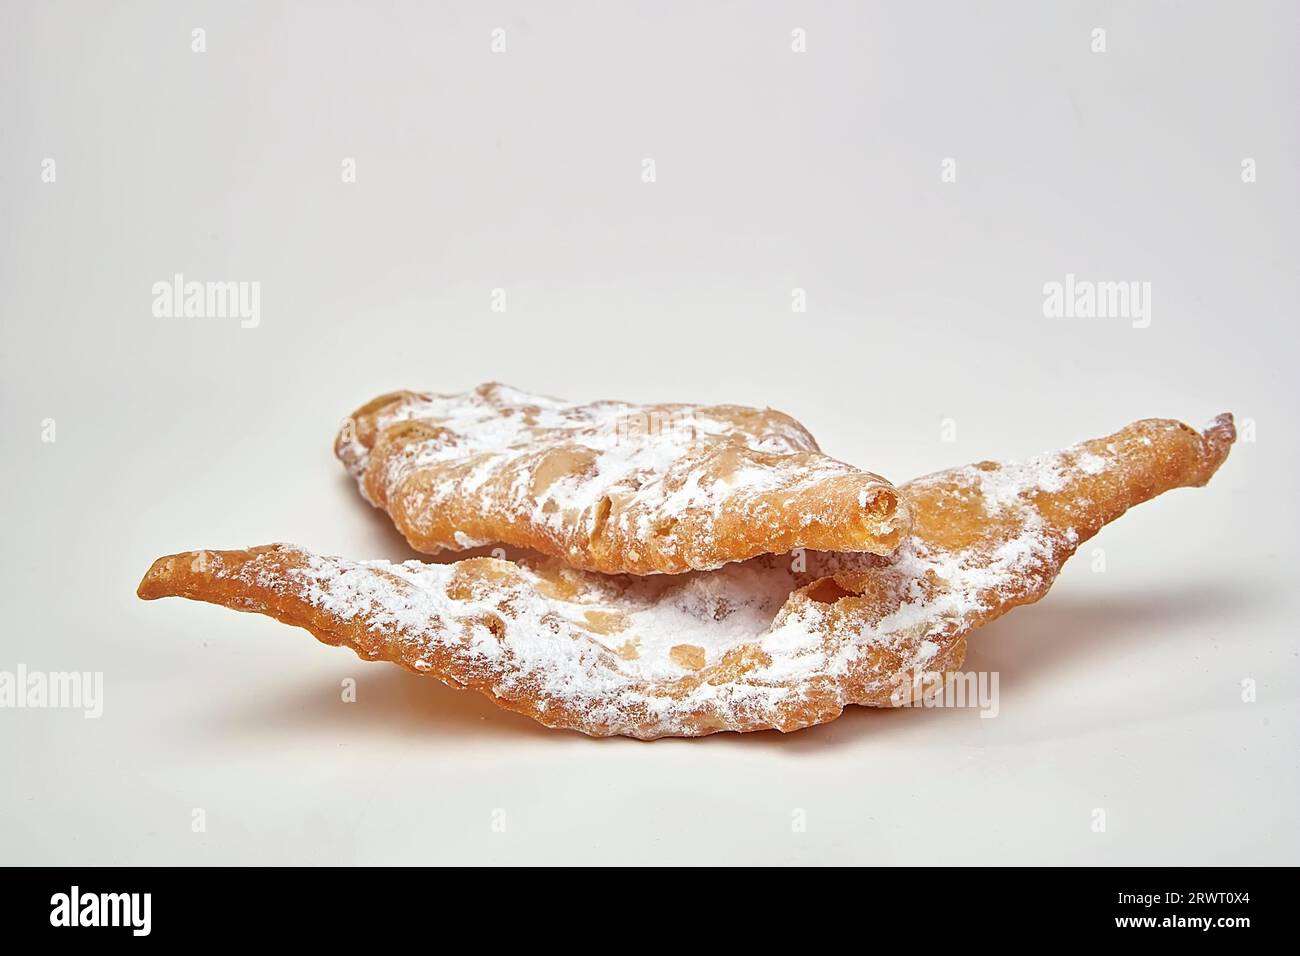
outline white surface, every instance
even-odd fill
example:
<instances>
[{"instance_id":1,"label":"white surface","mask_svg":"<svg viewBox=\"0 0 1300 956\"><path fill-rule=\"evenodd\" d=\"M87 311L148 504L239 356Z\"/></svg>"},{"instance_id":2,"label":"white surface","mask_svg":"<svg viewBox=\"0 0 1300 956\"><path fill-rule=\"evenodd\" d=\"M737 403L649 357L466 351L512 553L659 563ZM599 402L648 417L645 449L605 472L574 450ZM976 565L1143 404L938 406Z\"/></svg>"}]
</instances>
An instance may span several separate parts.
<instances>
[{"instance_id":1,"label":"white surface","mask_svg":"<svg viewBox=\"0 0 1300 956\"><path fill-rule=\"evenodd\" d=\"M414 4L343 5L16 3L0 7L0 267L4 614L0 666L104 671L105 715L0 709L0 863L464 862L1299 863L1296 536L1297 11L1292 4L1113 4ZM1177 491L1124 517L1069 565L1050 596L975 635L967 667L1000 672L1001 710L861 711L811 731L645 744L548 731L473 696L331 649L273 621L179 600L138 603L134 585L156 555L284 540L354 557L410 557L401 541L357 495L329 450L338 420L375 393L401 387L459 390L490 378L574 399L726 401L777 406L806 422L828 452L901 481L942 466L1052 449L1150 415L1201 422L1226 409L1257 424L1208 489ZM1042 317L1042 285L1066 276L1152 282L1152 324ZM262 282L261 322L153 318L151 285L173 275ZM809 312L791 314L791 288L807 288ZM355 676L360 700L340 703L340 680ZM1258 161L1258 183L1240 182L1242 157ZM190 52L192 27L207 29L207 53ZM492 28L506 29L507 53L489 53ZM356 157L358 182L340 182L342 158ZM957 159L957 183L940 182L942 158ZM508 312L489 311L492 288L507 290ZM1096 26L1107 28L1107 53L1088 50ZM808 53L790 52L793 28L807 30ZM641 182L642 158L656 159L658 182ZM40 182L43 158L57 160L57 182ZM1241 702L1242 679L1257 681L1258 702ZM1091 548L1105 548L1106 573L1091 571ZM941 419L956 421L957 442L940 441ZM41 443L44 418L57 420L57 442ZM192 809L206 810L207 832L191 832Z\"/></svg>"}]
</instances>

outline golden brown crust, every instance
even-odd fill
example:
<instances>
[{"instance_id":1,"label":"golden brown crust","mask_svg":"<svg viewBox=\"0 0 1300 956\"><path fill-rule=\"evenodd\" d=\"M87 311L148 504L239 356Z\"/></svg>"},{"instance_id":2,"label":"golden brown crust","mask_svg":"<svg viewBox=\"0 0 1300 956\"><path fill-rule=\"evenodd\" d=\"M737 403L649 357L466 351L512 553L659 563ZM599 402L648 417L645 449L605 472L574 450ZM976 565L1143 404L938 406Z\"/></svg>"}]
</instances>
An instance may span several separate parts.
<instances>
[{"instance_id":1,"label":"golden brown crust","mask_svg":"<svg viewBox=\"0 0 1300 956\"><path fill-rule=\"evenodd\" d=\"M921 675L960 667L970 630L1045 594L1065 560L1085 541L1128 508L1174 487L1205 484L1226 457L1236 434L1226 414L1201 434L1173 420L1148 420L1061 452L1016 464L980 463L920 478L904 487L917 513L915 533L890 557L809 552L792 560L769 555L714 571L670 577L603 576L566 567L553 559L519 564L482 557L446 565L352 561L317 556L285 544L230 552L191 552L157 560L138 591L144 599L176 595L264 614L307 629L325 643L348 645L365 659L387 660L455 686L479 690L507 709L526 714L548 726L648 738L776 728L785 732L835 718L848 703L888 706Z\"/></svg>"},{"instance_id":2,"label":"golden brown crust","mask_svg":"<svg viewBox=\"0 0 1300 956\"><path fill-rule=\"evenodd\" d=\"M911 520L894 487L883 479L822 455L811 435L794 420L778 412L734 406L630 405L608 401L574 406L491 383L459 396L395 392L367 403L344 423L334 446L368 500L385 511L415 549L429 554L500 542L563 558L571 566L610 573L678 573L800 548L889 554L907 534Z\"/></svg>"}]
</instances>

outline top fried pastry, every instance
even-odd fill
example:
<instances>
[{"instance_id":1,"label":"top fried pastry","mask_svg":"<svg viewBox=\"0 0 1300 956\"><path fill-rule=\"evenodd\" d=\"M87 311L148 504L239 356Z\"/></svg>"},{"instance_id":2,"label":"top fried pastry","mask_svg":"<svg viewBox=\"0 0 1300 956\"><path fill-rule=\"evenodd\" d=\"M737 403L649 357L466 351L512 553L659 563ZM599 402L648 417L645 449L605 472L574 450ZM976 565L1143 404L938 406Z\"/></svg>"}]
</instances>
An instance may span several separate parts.
<instances>
[{"instance_id":1,"label":"top fried pastry","mask_svg":"<svg viewBox=\"0 0 1300 956\"><path fill-rule=\"evenodd\" d=\"M886 480L823 455L812 436L796 421L778 412L737 406L631 405L611 401L574 406L493 383L462 394L391 393L369 402L344 423L334 447L370 503L385 510L413 547L425 553L502 542L559 557L578 568L613 573L677 573L802 548L842 552L892 553L911 528L906 505Z\"/></svg>"}]
</instances>

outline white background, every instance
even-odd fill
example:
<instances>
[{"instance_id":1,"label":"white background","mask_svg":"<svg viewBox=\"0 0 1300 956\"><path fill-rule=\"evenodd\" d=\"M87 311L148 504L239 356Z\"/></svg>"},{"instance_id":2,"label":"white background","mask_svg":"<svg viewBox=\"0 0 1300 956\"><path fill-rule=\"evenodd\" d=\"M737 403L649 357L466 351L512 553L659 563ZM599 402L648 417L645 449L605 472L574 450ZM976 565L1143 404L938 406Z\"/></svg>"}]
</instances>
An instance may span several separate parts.
<instances>
[{"instance_id":1,"label":"white background","mask_svg":"<svg viewBox=\"0 0 1300 956\"><path fill-rule=\"evenodd\" d=\"M1293 3L303 3L14 3L0 6L0 451L4 459L1 668L104 671L104 715L0 709L0 863L740 862L1300 863L1296 536L1297 12ZM728 402L775 406L803 420L829 453L898 480L972 460L1026 456L1158 415L1199 423L1226 409L1256 425L1208 488L1174 492L1109 527L1069 565L1050 596L974 635L967 667L1000 672L1001 712L851 710L835 723L802 732L636 743L547 730L475 696L334 650L270 620L182 601L137 602L133 589L154 556L287 540L326 553L406 559L412 552L358 496L330 452L338 421L373 395L401 387L453 392L492 379L567 398ZM190 279L260 281L262 320L154 318L151 285L180 272ZM1152 283L1151 321L1044 318L1043 283L1081 278ZM345 677L359 680L357 703L339 701ZM808 312L790 311L794 287L807 289ZM192 28L206 29L207 53L191 52ZM489 310L492 289L506 289L507 312ZM1242 183L1243 158L1257 161L1258 182ZM356 159L357 183L340 181L344 158ZM956 160L957 182L940 181L943 158ZM1090 52L1095 27L1106 29L1106 53ZM791 52L793 29L806 30L807 53ZM655 159L657 182L642 182L642 159ZM499 26L508 51L489 52Z\"/></svg>"}]
</instances>

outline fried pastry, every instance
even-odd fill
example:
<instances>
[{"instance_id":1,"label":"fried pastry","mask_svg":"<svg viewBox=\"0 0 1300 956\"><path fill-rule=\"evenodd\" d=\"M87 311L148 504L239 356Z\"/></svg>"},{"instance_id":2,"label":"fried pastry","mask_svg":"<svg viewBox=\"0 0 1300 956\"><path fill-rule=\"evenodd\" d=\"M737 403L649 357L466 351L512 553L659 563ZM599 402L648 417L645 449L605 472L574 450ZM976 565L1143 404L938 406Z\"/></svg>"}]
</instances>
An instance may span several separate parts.
<instances>
[{"instance_id":1,"label":"fried pastry","mask_svg":"<svg viewBox=\"0 0 1300 956\"><path fill-rule=\"evenodd\" d=\"M629 405L610 401L574 406L491 383L464 394L438 395L401 392L377 398L346 419L334 446L368 501L385 511L414 548L426 554L499 542L562 558L572 566L609 573L677 573L800 548L884 554L894 551L911 524L895 488L883 479L823 455L807 430L783 413L737 406Z\"/></svg>"},{"instance_id":2,"label":"fried pastry","mask_svg":"<svg viewBox=\"0 0 1300 956\"><path fill-rule=\"evenodd\" d=\"M714 571L671 576L607 576L573 569L552 558L523 564L481 557L448 564L361 562L318 556L285 544L240 551L198 551L158 559L138 590L144 599L176 595L260 613L307 629L324 643L348 646L364 659L388 660L456 687L478 689L504 708L531 716L546 726L646 738L767 729L790 731L836 718L847 703L888 706L921 675L960 668L970 630L1045 594L1066 559L1099 529L1131 507L1175 487L1204 485L1226 457L1235 435L1231 416L1222 415L1201 433L1173 420L1143 420L1107 437L1017 464L983 462L923 477L903 486L916 517L912 536L891 556L830 553L762 557Z\"/></svg>"}]
</instances>

